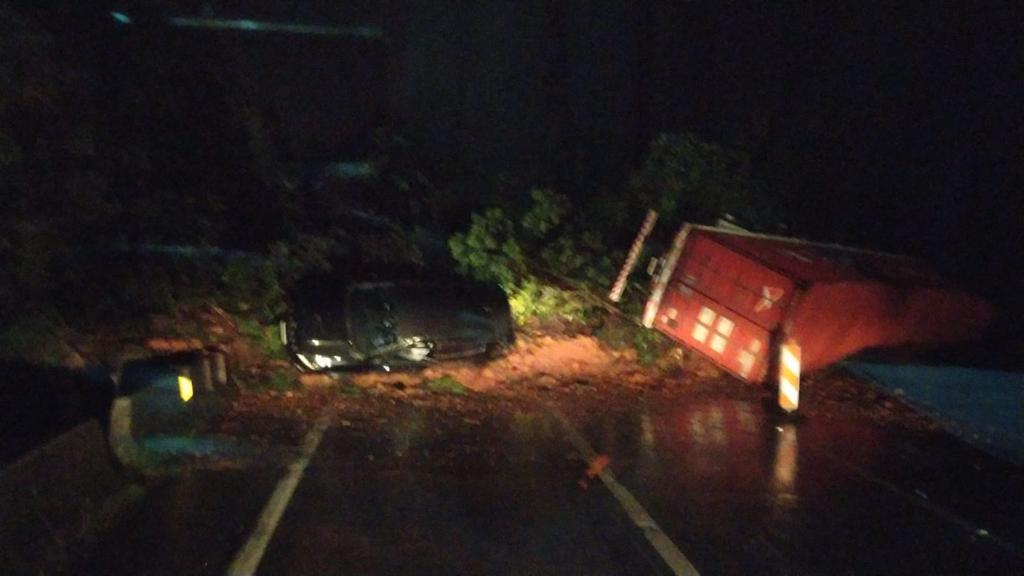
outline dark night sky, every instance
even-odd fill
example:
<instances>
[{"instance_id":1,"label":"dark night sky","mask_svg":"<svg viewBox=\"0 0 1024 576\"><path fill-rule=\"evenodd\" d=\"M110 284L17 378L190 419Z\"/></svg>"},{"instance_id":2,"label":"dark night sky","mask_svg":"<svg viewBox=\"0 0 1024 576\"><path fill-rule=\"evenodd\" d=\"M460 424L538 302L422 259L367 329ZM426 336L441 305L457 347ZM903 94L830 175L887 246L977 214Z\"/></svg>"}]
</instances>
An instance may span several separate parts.
<instances>
[{"instance_id":1,"label":"dark night sky","mask_svg":"<svg viewBox=\"0 0 1024 576\"><path fill-rule=\"evenodd\" d=\"M425 165L438 167L439 177L471 181L475 196L488 195L505 180L521 187L546 183L581 200L594 192L622 189L654 134L685 130L748 151L768 190L792 207L790 229L803 236L921 254L968 275L1016 275L1019 220L1024 213L1021 93L1023 7L1008 3L979 7L963 3L905 2L604 2L523 0L446 3L423 0L364 2L237 0L133 1L97 3L137 14L209 15L328 24L380 24L391 40L383 49L355 42L263 37L195 36L196 48L187 54L179 37L172 58L185 56L200 64L230 62L228 82L241 83L278 121L287 140L283 154L297 160L349 155L364 149L372 127L390 125L414 141Z\"/></svg>"},{"instance_id":2,"label":"dark night sky","mask_svg":"<svg viewBox=\"0 0 1024 576\"><path fill-rule=\"evenodd\" d=\"M432 144L479 170L502 170L551 183L578 195L622 185L653 134L686 129L750 152L771 193L784 195L795 207L791 228L804 235L928 255L946 265L971 267L988 259L1006 272L1012 268L1021 214L1022 119L1018 107L1022 87L1021 9L1010 6L977 8L962 4L830 2L718 3L527 2L484 2L459 12L429 2L407 3L394 29L398 39L393 78L395 109Z\"/></svg>"},{"instance_id":3,"label":"dark night sky","mask_svg":"<svg viewBox=\"0 0 1024 576\"><path fill-rule=\"evenodd\" d=\"M929 197L941 205L960 203L960 194L996 195L978 188L1007 185L1002 172L1018 149L1020 122L1013 115L1021 57L1015 52L1017 25L1013 15L904 7L897 11L861 6L847 9L815 7L738 9L715 3L694 3L675 8L597 7L590 3L560 3L557 11L542 3L489 3L464 13L410 9L401 28L407 40L399 50L394 77L397 110L436 141L482 165L520 168L565 181L617 186L655 132L687 129L748 150L777 184L820 208L830 208L818 198L836 189L836 215L883 200L916 208Z\"/></svg>"}]
</instances>

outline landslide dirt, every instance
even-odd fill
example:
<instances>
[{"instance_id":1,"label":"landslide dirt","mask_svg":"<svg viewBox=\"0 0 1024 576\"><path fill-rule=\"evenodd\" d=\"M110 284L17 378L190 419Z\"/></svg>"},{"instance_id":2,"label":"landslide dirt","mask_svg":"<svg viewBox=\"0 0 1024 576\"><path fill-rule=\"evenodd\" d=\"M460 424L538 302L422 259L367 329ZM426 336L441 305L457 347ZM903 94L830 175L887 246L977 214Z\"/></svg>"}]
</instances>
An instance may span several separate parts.
<instances>
[{"instance_id":1,"label":"landslide dirt","mask_svg":"<svg viewBox=\"0 0 1024 576\"><path fill-rule=\"evenodd\" d=\"M436 411L457 424L472 425L487 417L503 416L553 402L569 411L599 411L641 400L651 402L724 398L760 403L771 409L775 393L770 387L747 384L727 374L700 355L676 347L652 364L642 364L632 349L613 350L591 335L537 335L521 337L505 357L488 362L464 362L431 366L418 371L390 372L379 371L331 376L311 375L301 376L301 387L288 392L248 392L238 397L220 425L221 432L297 443L311 422L329 409L337 425L359 428L369 434L402 418L410 407ZM852 418L868 420L883 426L898 426L921 432L937 431L938 425L907 407L897 398L884 395L837 368L810 375L804 382L801 413L808 418Z\"/></svg>"}]
</instances>

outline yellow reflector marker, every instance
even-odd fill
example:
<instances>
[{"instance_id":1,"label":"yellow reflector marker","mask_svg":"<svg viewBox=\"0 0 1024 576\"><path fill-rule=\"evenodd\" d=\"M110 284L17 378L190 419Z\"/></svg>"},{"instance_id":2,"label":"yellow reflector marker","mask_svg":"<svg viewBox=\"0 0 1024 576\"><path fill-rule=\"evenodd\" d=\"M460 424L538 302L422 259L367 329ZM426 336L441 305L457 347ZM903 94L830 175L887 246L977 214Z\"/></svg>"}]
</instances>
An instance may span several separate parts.
<instances>
[{"instance_id":1,"label":"yellow reflector marker","mask_svg":"<svg viewBox=\"0 0 1024 576\"><path fill-rule=\"evenodd\" d=\"M780 355L778 401L779 406L788 413L797 410L799 402L800 368L801 351L799 345L793 342L787 342L781 346Z\"/></svg>"},{"instance_id":2,"label":"yellow reflector marker","mask_svg":"<svg viewBox=\"0 0 1024 576\"><path fill-rule=\"evenodd\" d=\"M182 401L187 402L193 397L193 384L191 378L180 374L177 379L178 383L179 394Z\"/></svg>"}]
</instances>

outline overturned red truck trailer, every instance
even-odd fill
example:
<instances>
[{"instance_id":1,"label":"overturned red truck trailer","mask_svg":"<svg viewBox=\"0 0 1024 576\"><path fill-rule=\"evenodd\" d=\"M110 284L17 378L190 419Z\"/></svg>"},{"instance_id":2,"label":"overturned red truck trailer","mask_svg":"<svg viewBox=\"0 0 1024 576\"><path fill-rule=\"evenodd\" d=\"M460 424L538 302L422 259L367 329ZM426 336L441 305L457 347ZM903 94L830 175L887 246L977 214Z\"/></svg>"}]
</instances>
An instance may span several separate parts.
<instances>
[{"instance_id":1,"label":"overturned red truck trailer","mask_svg":"<svg viewBox=\"0 0 1024 576\"><path fill-rule=\"evenodd\" d=\"M866 348L908 345L939 345L980 338L993 320L993 310L988 303L949 284L931 269L907 257L729 229L686 224L678 233L668 253L662 258L644 314L644 324L704 354L725 369L750 382L766 381L783 342L794 342L800 347L802 370L811 372Z\"/></svg>"}]
</instances>

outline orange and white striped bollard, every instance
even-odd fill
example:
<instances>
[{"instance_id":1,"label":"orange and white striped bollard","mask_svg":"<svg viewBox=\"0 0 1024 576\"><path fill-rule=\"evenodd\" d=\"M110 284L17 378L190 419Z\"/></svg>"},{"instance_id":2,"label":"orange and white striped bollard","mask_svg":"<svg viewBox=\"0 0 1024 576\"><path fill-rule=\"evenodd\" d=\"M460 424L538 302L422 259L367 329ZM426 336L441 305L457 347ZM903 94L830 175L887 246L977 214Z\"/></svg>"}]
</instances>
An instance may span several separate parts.
<instances>
[{"instance_id":1,"label":"orange and white striped bollard","mask_svg":"<svg viewBox=\"0 0 1024 576\"><path fill-rule=\"evenodd\" d=\"M778 385L778 405L788 413L792 413L798 409L799 401L801 351L800 346L792 341L787 341L780 347L780 355Z\"/></svg>"}]
</instances>

